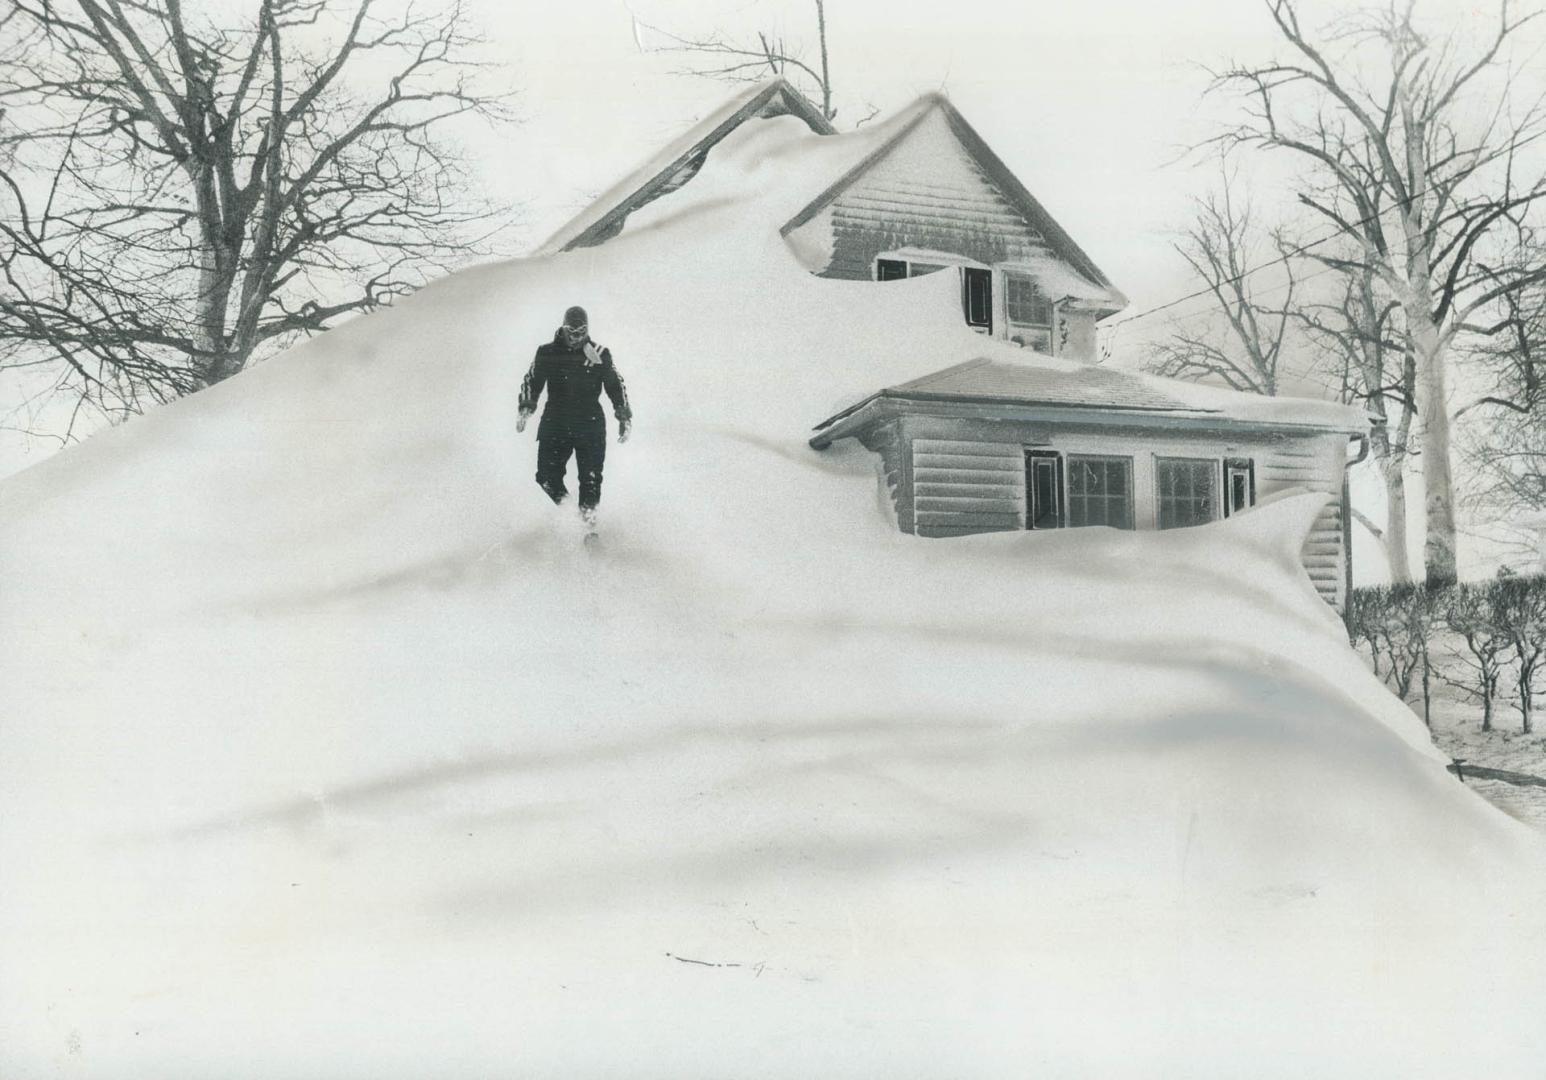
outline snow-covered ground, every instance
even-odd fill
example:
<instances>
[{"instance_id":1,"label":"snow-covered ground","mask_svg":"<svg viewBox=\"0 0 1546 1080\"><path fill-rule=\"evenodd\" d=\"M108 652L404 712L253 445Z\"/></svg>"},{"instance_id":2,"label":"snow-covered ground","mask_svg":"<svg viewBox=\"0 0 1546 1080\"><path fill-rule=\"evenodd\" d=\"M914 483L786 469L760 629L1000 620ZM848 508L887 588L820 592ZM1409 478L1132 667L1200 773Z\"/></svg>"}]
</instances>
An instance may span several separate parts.
<instances>
[{"instance_id":1,"label":"snow-covered ground","mask_svg":"<svg viewBox=\"0 0 1546 1080\"><path fill-rule=\"evenodd\" d=\"M1481 707L1439 687L1431 711L1433 742L1447 755L1462 762L1461 770L1471 770L1465 781L1482 796L1516 818L1546 833L1546 732L1538 730L1528 735L1520 731L1520 717L1506 698L1496 705L1493 732L1481 731ZM1542 780L1540 785L1524 782L1511 782L1473 774L1478 767ZM1420 701L1413 710L1421 715Z\"/></svg>"},{"instance_id":2,"label":"snow-covered ground","mask_svg":"<svg viewBox=\"0 0 1546 1080\"><path fill-rule=\"evenodd\" d=\"M1100 529L931 541L899 535L880 506L872 457L854 446L811 452L807 427L861 394L980 354L983 342L955 325L950 284L925 277L879 289L810 278L768 228L794 199L783 182L820 153L782 121L767 121L603 249L465 272L208 391L102 435L0 485L0 1077L380 1077L1539 1076L1546 1057L1546 864L1541 839L1450 777L1420 722L1365 670L1294 557L1317 498L1288 498L1202 530L1140 535ZM637 414L634 440L609 450L601 545L592 551L531 481L535 444L512 430L516 389L533 349L575 301L619 358Z\"/></svg>"}]
</instances>

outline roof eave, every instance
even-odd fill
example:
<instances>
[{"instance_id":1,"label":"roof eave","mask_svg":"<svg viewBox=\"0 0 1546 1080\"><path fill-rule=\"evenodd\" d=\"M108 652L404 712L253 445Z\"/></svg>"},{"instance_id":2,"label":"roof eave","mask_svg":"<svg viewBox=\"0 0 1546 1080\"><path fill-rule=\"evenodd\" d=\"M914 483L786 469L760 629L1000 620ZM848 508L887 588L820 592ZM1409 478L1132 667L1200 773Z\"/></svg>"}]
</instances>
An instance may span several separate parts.
<instances>
[{"instance_id":1,"label":"roof eave","mask_svg":"<svg viewBox=\"0 0 1546 1080\"><path fill-rule=\"evenodd\" d=\"M809 445L820 451L841 438L857 436L873 423L905 413L907 405L952 405L1002 410L1003 415L982 417L993 420L1101 424L1126 428L1162 428L1249 433L1340 434L1352 437L1367 435L1367 427L1328 422L1242 417L1215 410L1157 409L1150 407L1035 401L1001 396L901 393L887 388L818 424Z\"/></svg>"}]
</instances>

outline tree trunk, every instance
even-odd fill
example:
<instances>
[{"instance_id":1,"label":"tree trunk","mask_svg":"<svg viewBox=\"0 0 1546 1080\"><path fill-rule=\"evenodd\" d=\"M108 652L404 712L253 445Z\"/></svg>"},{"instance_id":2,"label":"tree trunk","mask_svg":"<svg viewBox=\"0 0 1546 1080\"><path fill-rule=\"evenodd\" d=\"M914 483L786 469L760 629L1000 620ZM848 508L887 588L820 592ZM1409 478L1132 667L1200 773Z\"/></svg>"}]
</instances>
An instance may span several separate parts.
<instances>
[{"instance_id":1,"label":"tree trunk","mask_svg":"<svg viewBox=\"0 0 1546 1080\"><path fill-rule=\"evenodd\" d=\"M1431 667L1429 651L1425 643L1422 653L1422 667L1423 717L1425 725L1430 731L1432 730L1431 715Z\"/></svg>"},{"instance_id":2,"label":"tree trunk","mask_svg":"<svg viewBox=\"0 0 1546 1080\"><path fill-rule=\"evenodd\" d=\"M1371 437L1371 449L1379 468L1385 491L1387 510L1386 528L1382 541L1386 553L1392 584L1404 584L1412 582L1408 543L1407 508L1403 459L1392 453L1387 431L1380 426Z\"/></svg>"},{"instance_id":3,"label":"tree trunk","mask_svg":"<svg viewBox=\"0 0 1546 1080\"><path fill-rule=\"evenodd\" d=\"M1493 689L1484 683L1483 690L1483 716L1482 729L1483 733L1489 733L1493 730L1492 723L1493 699Z\"/></svg>"},{"instance_id":4,"label":"tree trunk","mask_svg":"<svg viewBox=\"0 0 1546 1080\"><path fill-rule=\"evenodd\" d=\"M1426 537L1424 550L1425 576L1428 588L1444 588L1457 581L1457 534L1451 468L1451 438L1447 400L1446 347L1426 301L1427 289L1420 281L1408 293L1403 305L1418 367Z\"/></svg>"},{"instance_id":5,"label":"tree trunk","mask_svg":"<svg viewBox=\"0 0 1546 1080\"><path fill-rule=\"evenodd\" d=\"M1457 535L1452 480L1446 368L1448 340L1436 320L1433 292L1432 237L1425 231L1429 190L1429 163L1424 154L1429 132L1422 112L1415 107L1406 84L1400 85L1400 105L1410 195L1400 214L1405 243L1405 266L1398 290L1418 382L1425 506L1425 580L1430 589L1447 587L1457 581Z\"/></svg>"}]
</instances>

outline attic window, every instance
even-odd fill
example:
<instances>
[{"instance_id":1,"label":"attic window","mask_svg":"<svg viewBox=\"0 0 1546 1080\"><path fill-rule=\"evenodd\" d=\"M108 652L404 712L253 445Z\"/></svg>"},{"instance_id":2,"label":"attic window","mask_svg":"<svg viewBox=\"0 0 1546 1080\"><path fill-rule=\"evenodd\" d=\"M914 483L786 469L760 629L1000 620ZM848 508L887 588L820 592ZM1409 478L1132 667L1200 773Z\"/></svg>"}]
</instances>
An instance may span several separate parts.
<instances>
[{"instance_id":1,"label":"attic window","mask_svg":"<svg viewBox=\"0 0 1546 1080\"><path fill-rule=\"evenodd\" d=\"M1016 343L1047 352L1052 352L1053 303L1038 289L1034 279L1022 274L1006 273L1004 277L1006 312L1009 325L1009 335Z\"/></svg>"},{"instance_id":2,"label":"attic window","mask_svg":"<svg viewBox=\"0 0 1546 1080\"><path fill-rule=\"evenodd\" d=\"M877 258L875 264L875 281L897 280L912 277L918 277L944 269L942 265L934 263L927 263L895 258Z\"/></svg>"}]
</instances>

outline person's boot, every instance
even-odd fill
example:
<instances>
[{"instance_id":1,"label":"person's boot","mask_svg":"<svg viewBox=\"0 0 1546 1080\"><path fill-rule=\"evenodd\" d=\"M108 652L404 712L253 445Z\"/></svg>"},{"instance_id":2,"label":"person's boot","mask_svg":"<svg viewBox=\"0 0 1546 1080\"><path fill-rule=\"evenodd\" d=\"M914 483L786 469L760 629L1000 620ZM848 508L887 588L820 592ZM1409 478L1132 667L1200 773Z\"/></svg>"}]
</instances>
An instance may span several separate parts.
<instances>
[{"instance_id":1,"label":"person's boot","mask_svg":"<svg viewBox=\"0 0 1546 1080\"><path fill-rule=\"evenodd\" d=\"M593 506L580 506L580 515L584 528L584 537L587 542L594 540L598 536L597 523L597 509Z\"/></svg>"}]
</instances>

